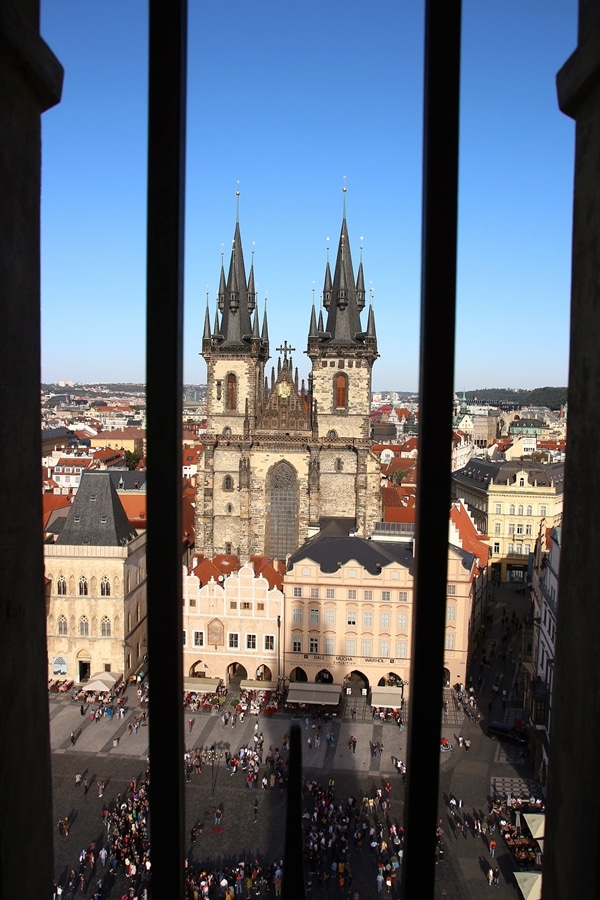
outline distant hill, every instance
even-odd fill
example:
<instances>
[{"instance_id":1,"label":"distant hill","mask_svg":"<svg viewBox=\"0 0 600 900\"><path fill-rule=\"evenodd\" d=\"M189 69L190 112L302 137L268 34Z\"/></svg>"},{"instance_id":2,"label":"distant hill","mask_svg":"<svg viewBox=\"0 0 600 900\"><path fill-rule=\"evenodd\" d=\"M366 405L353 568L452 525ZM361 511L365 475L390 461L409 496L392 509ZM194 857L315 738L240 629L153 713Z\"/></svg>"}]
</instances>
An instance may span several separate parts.
<instances>
[{"instance_id":1,"label":"distant hill","mask_svg":"<svg viewBox=\"0 0 600 900\"><path fill-rule=\"evenodd\" d=\"M464 391L468 402L478 401L503 407L544 406L554 410L559 410L567 401L567 387L551 387L547 386L528 390L504 388L495 388L479 389L472 391Z\"/></svg>"}]
</instances>

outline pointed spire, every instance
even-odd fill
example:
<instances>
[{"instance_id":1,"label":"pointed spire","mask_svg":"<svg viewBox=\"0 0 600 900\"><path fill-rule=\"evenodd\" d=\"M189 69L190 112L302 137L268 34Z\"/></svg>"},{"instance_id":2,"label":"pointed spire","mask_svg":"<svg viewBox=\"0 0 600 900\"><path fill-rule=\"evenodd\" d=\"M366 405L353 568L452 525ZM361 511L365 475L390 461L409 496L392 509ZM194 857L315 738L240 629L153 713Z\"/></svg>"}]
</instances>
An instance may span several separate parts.
<instances>
[{"instance_id":1,"label":"pointed spire","mask_svg":"<svg viewBox=\"0 0 600 900\"><path fill-rule=\"evenodd\" d=\"M203 335L203 340L209 340L209 342L211 338L210 321L210 315L209 310L207 305L205 312L204 330Z\"/></svg>"},{"instance_id":2,"label":"pointed spire","mask_svg":"<svg viewBox=\"0 0 600 900\"><path fill-rule=\"evenodd\" d=\"M247 294L248 308L251 313L256 308L256 292L255 288L254 265L254 246L252 252L252 259L248 282L248 290Z\"/></svg>"},{"instance_id":3,"label":"pointed spire","mask_svg":"<svg viewBox=\"0 0 600 900\"><path fill-rule=\"evenodd\" d=\"M356 291L357 303L359 311L363 310L365 306L365 288L362 255L363 246L362 242L363 239L361 235L360 260L356 284Z\"/></svg>"},{"instance_id":4,"label":"pointed spire","mask_svg":"<svg viewBox=\"0 0 600 900\"><path fill-rule=\"evenodd\" d=\"M315 307L313 302L311 313L309 328L309 338L317 338L317 324Z\"/></svg>"},{"instance_id":5,"label":"pointed spire","mask_svg":"<svg viewBox=\"0 0 600 900\"><path fill-rule=\"evenodd\" d=\"M223 254L223 250L221 253L221 268L219 285L218 300L218 308L221 313L223 312L225 306L226 284L224 267Z\"/></svg>"},{"instance_id":6,"label":"pointed spire","mask_svg":"<svg viewBox=\"0 0 600 900\"><path fill-rule=\"evenodd\" d=\"M254 312L253 321L253 331L252 336L254 340L260 340L260 336L258 320L259 315L257 307Z\"/></svg>"},{"instance_id":7,"label":"pointed spire","mask_svg":"<svg viewBox=\"0 0 600 900\"><path fill-rule=\"evenodd\" d=\"M330 334L332 342L347 344L356 342L358 335L362 333L360 318L360 310L358 305L346 218L344 217L342 224L334 274L331 289L331 303L323 305L328 309L328 316L325 331Z\"/></svg>"},{"instance_id":8,"label":"pointed spire","mask_svg":"<svg viewBox=\"0 0 600 900\"><path fill-rule=\"evenodd\" d=\"M263 342L268 346L269 338L268 334L267 311L267 301L265 296L265 304L263 316L262 332L261 335Z\"/></svg>"},{"instance_id":9,"label":"pointed spire","mask_svg":"<svg viewBox=\"0 0 600 900\"><path fill-rule=\"evenodd\" d=\"M375 319L374 310L372 304L370 304L368 314L367 326L367 330L366 334L368 340L376 340L376 334Z\"/></svg>"}]
</instances>

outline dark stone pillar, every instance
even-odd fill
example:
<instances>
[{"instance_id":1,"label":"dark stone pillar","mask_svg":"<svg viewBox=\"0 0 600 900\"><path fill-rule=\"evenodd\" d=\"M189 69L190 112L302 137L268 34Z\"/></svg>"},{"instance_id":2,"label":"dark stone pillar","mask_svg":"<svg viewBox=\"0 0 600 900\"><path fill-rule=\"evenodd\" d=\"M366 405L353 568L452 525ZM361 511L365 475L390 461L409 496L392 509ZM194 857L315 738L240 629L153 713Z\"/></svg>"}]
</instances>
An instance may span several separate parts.
<instances>
[{"instance_id":1,"label":"dark stone pillar","mask_svg":"<svg viewBox=\"0 0 600 900\"><path fill-rule=\"evenodd\" d=\"M42 536L40 394L40 236L41 113L60 100L63 69L39 36L39 0L3 0L0 9L0 295L2 303L2 322L0 330L0 427L2 431L2 487L0 509L0 570L3 576L0 597L0 663L2 674L2 698L0 705L0 897L19 897L29 876L21 864L24 845L34 849L36 893L50 897L53 872L53 824L47 680L46 614Z\"/></svg>"},{"instance_id":2,"label":"dark stone pillar","mask_svg":"<svg viewBox=\"0 0 600 900\"><path fill-rule=\"evenodd\" d=\"M599 847L600 817L593 801L600 743L600 695L597 684L600 653L600 605L598 601L598 549L600 545L600 468L595 457L600 438L600 28L598 4L580 0L579 45L559 73L557 81L560 110L576 120L568 428L555 669L551 731L548 807L543 867L543 900L598 898L600 891L600 872L593 848Z\"/></svg>"}]
</instances>

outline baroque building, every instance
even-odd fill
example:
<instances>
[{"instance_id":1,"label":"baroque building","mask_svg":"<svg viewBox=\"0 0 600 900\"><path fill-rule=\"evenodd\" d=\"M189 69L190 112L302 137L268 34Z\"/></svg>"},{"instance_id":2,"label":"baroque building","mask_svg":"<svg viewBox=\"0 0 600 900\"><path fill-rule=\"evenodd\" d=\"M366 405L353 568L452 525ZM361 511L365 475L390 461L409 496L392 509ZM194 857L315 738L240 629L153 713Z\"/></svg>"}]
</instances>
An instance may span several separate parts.
<instances>
[{"instance_id":1,"label":"baroque building","mask_svg":"<svg viewBox=\"0 0 600 900\"><path fill-rule=\"evenodd\" d=\"M246 274L238 215L227 277L222 263L214 324L207 307L201 351L207 365L207 422L202 469L199 474L196 508L196 545L206 556L233 552L246 559L257 553L284 559L332 518L342 521L348 531L367 538L380 518L379 463L370 448L369 422L372 368L378 355L374 314L371 304L366 313L366 328L360 323L366 300L362 258L355 277L344 210L333 276L327 260L321 310L311 309L306 352L313 366L307 384L300 384L287 340L278 349L277 366L266 372L270 349L266 310L260 322L255 289L254 261Z\"/></svg>"}]
</instances>

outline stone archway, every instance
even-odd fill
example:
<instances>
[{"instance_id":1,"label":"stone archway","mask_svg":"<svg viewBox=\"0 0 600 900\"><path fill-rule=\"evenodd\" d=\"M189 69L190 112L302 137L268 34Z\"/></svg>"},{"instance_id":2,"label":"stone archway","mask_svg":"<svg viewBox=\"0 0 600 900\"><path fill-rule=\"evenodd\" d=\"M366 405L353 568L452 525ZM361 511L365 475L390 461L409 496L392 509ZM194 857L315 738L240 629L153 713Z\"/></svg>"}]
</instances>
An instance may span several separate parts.
<instances>
[{"instance_id":1,"label":"stone archway","mask_svg":"<svg viewBox=\"0 0 600 900\"><path fill-rule=\"evenodd\" d=\"M255 677L257 681L272 681L272 672L270 668L265 664L263 664L256 669Z\"/></svg>"},{"instance_id":2,"label":"stone archway","mask_svg":"<svg viewBox=\"0 0 600 900\"><path fill-rule=\"evenodd\" d=\"M344 685L347 696L349 691L354 696L365 696L369 689L369 680L360 670L353 670L344 677Z\"/></svg>"},{"instance_id":3,"label":"stone archway","mask_svg":"<svg viewBox=\"0 0 600 900\"><path fill-rule=\"evenodd\" d=\"M399 687L403 688L404 683L403 679L398 674L393 672L390 672L378 680L378 687L391 686Z\"/></svg>"},{"instance_id":4,"label":"stone archway","mask_svg":"<svg viewBox=\"0 0 600 900\"><path fill-rule=\"evenodd\" d=\"M315 683L324 684L333 684L334 680L333 676L328 669L322 669L316 674L315 679Z\"/></svg>"},{"instance_id":5,"label":"stone archway","mask_svg":"<svg viewBox=\"0 0 600 900\"><path fill-rule=\"evenodd\" d=\"M295 682L301 682L306 683L308 680L307 674L305 670L298 666L291 670L289 678L290 683Z\"/></svg>"},{"instance_id":6,"label":"stone archway","mask_svg":"<svg viewBox=\"0 0 600 900\"><path fill-rule=\"evenodd\" d=\"M244 665L238 662L234 662L228 665L227 670L228 687L233 690L238 689L242 680L248 680L248 672Z\"/></svg>"}]
</instances>

